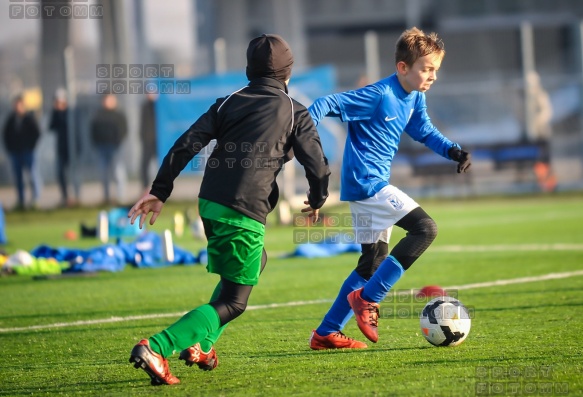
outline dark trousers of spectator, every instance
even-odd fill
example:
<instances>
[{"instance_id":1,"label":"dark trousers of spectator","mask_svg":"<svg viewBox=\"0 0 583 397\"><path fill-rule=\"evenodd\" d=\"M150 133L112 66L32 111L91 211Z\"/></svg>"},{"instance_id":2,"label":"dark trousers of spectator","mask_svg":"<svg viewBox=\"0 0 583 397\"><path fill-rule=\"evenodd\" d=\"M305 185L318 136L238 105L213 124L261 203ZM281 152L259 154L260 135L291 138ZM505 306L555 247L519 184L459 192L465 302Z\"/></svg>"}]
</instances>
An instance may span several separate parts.
<instances>
[{"instance_id":1,"label":"dark trousers of spectator","mask_svg":"<svg viewBox=\"0 0 583 397\"><path fill-rule=\"evenodd\" d=\"M143 147L141 162L141 174L142 186L145 188L149 187L152 182L152 177L150 174L150 166L152 161L156 158L156 154L155 150L148 149Z\"/></svg>"},{"instance_id":2,"label":"dark trousers of spectator","mask_svg":"<svg viewBox=\"0 0 583 397\"><path fill-rule=\"evenodd\" d=\"M68 188L66 172L68 167L68 163L69 163L68 159L61 156L57 156L57 174L59 186L61 194L62 202L65 206L68 202Z\"/></svg>"},{"instance_id":3,"label":"dark trousers of spectator","mask_svg":"<svg viewBox=\"0 0 583 397\"><path fill-rule=\"evenodd\" d=\"M97 151L99 155L99 165L101 172L101 182L103 185L103 195L106 203L111 203L111 197L109 188L109 184L113 178L115 181L115 169L117 158L117 146L109 145L105 145L97 147Z\"/></svg>"},{"instance_id":4,"label":"dark trousers of spectator","mask_svg":"<svg viewBox=\"0 0 583 397\"><path fill-rule=\"evenodd\" d=\"M24 151L22 152L10 153L11 162L17 190L18 200L18 208L23 209L25 206L25 196L24 175L26 171L30 178L33 207L37 203L40 193L40 177L35 169L34 158L34 151Z\"/></svg>"}]
</instances>

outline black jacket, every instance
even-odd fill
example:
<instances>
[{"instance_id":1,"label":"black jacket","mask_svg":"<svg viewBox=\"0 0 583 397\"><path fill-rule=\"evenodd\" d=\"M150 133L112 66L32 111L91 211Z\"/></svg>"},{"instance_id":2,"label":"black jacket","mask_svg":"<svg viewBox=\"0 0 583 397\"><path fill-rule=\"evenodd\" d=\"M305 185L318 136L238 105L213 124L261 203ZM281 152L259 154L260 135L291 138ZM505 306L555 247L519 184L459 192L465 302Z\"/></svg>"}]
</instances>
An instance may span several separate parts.
<instances>
[{"instance_id":1,"label":"black jacket","mask_svg":"<svg viewBox=\"0 0 583 397\"><path fill-rule=\"evenodd\" d=\"M296 157L305 170L310 189L309 201L312 208L320 208L328 196L328 181L330 173L327 160L323 153L319 136L310 114L304 106L287 95L286 86L277 80L263 77L252 80L247 86L225 98L220 98L178 139L165 157L152 186L151 193L163 201L169 197L173 188L173 181L192 158L202 150L211 140L216 139L217 144L208 157L199 197L230 207L260 222L265 223L267 215L277 204L279 193L276 178L284 163Z\"/></svg>"},{"instance_id":2,"label":"black jacket","mask_svg":"<svg viewBox=\"0 0 583 397\"><path fill-rule=\"evenodd\" d=\"M9 116L4 127L4 142L5 148L8 153L16 153L33 151L40 136L39 127L33 114L29 112L25 114L19 119L14 111Z\"/></svg>"},{"instance_id":3,"label":"black jacket","mask_svg":"<svg viewBox=\"0 0 583 397\"><path fill-rule=\"evenodd\" d=\"M127 122L124 114L116 110L112 110L101 108L94 117L91 123L91 139L94 144L99 145L104 145L119 146L127 134Z\"/></svg>"}]
</instances>

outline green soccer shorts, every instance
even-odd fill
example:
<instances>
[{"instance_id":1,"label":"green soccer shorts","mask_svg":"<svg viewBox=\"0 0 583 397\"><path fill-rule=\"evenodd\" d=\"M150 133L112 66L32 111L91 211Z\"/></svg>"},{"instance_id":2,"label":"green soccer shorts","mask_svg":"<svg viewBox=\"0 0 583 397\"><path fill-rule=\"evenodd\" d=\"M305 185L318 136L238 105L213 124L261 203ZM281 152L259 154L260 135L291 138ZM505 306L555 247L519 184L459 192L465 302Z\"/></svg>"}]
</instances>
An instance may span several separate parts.
<instances>
[{"instance_id":1,"label":"green soccer shorts","mask_svg":"<svg viewBox=\"0 0 583 397\"><path fill-rule=\"evenodd\" d=\"M199 200L199 209L208 242L207 247L208 261L207 268L208 272L218 274L228 280L243 285L256 285L259 279L264 243L264 237L265 229L264 225L232 209L204 199Z\"/></svg>"}]
</instances>

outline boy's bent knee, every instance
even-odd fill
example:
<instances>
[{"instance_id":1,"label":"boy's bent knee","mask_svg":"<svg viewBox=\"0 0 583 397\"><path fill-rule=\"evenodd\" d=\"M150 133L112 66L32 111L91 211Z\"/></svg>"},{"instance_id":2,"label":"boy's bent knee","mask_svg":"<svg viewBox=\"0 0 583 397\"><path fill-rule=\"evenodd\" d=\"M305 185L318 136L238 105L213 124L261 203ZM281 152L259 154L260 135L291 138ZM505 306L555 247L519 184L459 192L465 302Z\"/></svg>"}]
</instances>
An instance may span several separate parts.
<instances>
[{"instance_id":1,"label":"boy's bent knee","mask_svg":"<svg viewBox=\"0 0 583 397\"><path fill-rule=\"evenodd\" d=\"M434 241L437 236L438 232L437 224L432 218L428 217L429 218L424 218L419 220L417 224L417 228L420 234L424 235L426 240L430 243Z\"/></svg>"},{"instance_id":2,"label":"boy's bent knee","mask_svg":"<svg viewBox=\"0 0 583 397\"><path fill-rule=\"evenodd\" d=\"M249 285L238 284L222 278L221 281L221 290L217 299L209 304L214 307L220 317L221 326L233 320L241 315L246 309L249 296L253 287Z\"/></svg>"}]
</instances>

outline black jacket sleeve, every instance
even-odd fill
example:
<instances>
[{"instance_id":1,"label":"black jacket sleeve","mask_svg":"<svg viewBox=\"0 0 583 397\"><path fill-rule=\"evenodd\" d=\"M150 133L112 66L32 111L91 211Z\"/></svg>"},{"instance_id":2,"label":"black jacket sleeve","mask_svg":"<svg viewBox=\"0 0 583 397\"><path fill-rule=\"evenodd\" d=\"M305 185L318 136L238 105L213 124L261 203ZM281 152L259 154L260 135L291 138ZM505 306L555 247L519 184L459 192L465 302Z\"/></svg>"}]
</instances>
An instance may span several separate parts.
<instances>
[{"instance_id":1,"label":"black jacket sleeve","mask_svg":"<svg viewBox=\"0 0 583 397\"><path fill-rule=\"evenodd\" d=\"M150 193L165 202L170 195L173 189L173 183L175 179L185 167L210 141L216 137L217 110L220 105L219 100L208 109L192 126L179 137L164 158L152 186Z\"/></svg>"},{"instance_id":2,"label":"black jacket sleeve","mask_svg":"<svg viewBox=\"0 0 583 397\"><path fill-rule=\"evenodd\" d=\"M310 190L309 189L308 199L310 206L315 209L321 208L328 197L328 186L330 171L327 158L324 155L321 144L320 138L312 118L306 108L296 102L294 107L300 110L296 110L295 115L296 121L294 134L293 151L299 163L304 167Z\"/></svg>"}]
</instances>

